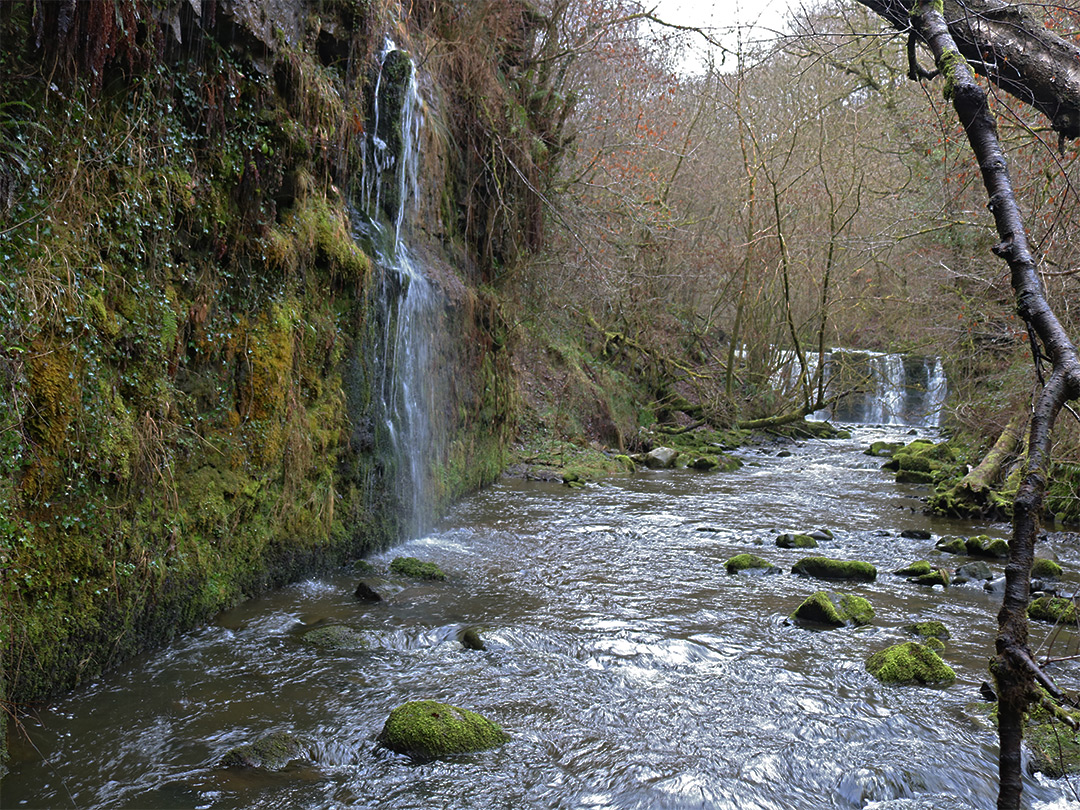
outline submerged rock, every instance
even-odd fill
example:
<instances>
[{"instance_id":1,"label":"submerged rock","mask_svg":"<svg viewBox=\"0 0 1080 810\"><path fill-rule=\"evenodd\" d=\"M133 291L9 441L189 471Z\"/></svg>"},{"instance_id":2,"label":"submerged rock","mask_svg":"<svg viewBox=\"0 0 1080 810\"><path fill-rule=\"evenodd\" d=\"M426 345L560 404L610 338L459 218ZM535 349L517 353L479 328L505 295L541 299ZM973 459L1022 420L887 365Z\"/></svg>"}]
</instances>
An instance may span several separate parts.
<instances>
[{"instance_id":1,"label":"submerged rock","mask_svg":"<svg viewBox=\"0 0 1080 810\"><path fill-rule=\"evenodd\" d=\"M478 630L474 627L459 629L457 636L461 644L467 649L484 651L486 648Z\"/></svg>"},{"instance_id":2,"label":"submerged rock","mask_svg":"<svg viewBox=\"0 0 1080 810\"><path fill-rule=\"evenodd\" d=\"M824 579L870 581L876 580L877 571L875 567L869 563L858 561L837 560L824 557L807 557L798 561L792 568L792 573L807 576Z\"/></svg>"},{"instance_id":3,"label":"submerged rock","mask_svg":"<svg viewBox=\"0 0 1080 810\"><path fill-rule=\"evenodd\" d=\"M801 548L818 548L818 541L813 537L808 534L798 533L785 533L775 537L775 546L786 549Z\"/></svg>"},{"instance_id":4,"label":"submerged rock","mask_svg":"<svg viewBox=\"0 0 1080 810\"><path fill-rule=\"evenodd\" d=\"M791 617L793 619L834 627L849 625L859 626L868 624L874 619L874 610L869 601L860 596L822 591L817 591L805 600L793 613Z\"/></svg>"},{"instance_id":5,"label":"submerged rock","mask_svg":"<svg viewBox=\"0 0 1080 810\"><path fill-rule=\"evenodd\" d=\"M927 540L931 539L932 535L930 531L919 529L905 529L899 534L903 538L908 539Z\"/></svg>"},{"instance_id":6,"label":"submerged rock","mask_svg":"<svg viewBox=\"0 0 1080 810\"><path fill-rule=\"evenodd\" d=\"M367 640L361 632L353 628L342 625L325 625L308 631L301 636L302 641L320 648L330 650L349 650L353 651L367 649L369 645Z\"/></svg>"},{"instance_id":7,"label":"submerged rock","mask_svg":"<svg viewBox=\"0 0 1080 810\"><path fill-rule=\"evenodd\" d=\"M889 684L926 684L949 683L955 680L955 672L931 648L917 642L904 642L892 646L871 655L866 663L866 670L881 682Z\"/></svg>"},{"instance_id":8,"label":"submerged rock","mask_svg":"<svg viewBox=\"0 0 1080 810\"><path fill-rule=\"evenodd\" d=\"M259 739L253 743L245 744L232 749L223 756L220 762L220 767L231 768L243 767L274 771L282 769L292 760L298 758L304 748L299 739L293 735L286 732L275 732Z\"/></svg>"},{"instance_id":9,"label":"submerged rock","mask_svg":"<svg viewBox=\"0 0 1080 810\"><path fill-rule=\"evenodd\" d=\"M413 557L397 557L390 563L390 571L396 575L413 579L428 580L446 580L447 576L437 564L430 562L425 562Z\"/></svg>"},{"instance_id":10,"label":"submerged rock","mask_svg":"<svg viewBox=\"0 0 1080 810\"><path fill-rule=\"evenodd\" d=\"M417 759L426 760L489 749L508 741L510 737L500 726L472 711L433 701L424 700L405 703L391 712L378 738L381 743L391 750Z\"/></svg>"},{"instance_id":11,"label":"submerged rock","mask_svg":"<svg viewBox=\"0 0 1080 810\"><path fill-rule=\"evenodd\" d=\"M747 553L743 553L735 556L727 560L725 566L729 574L734 574L743 571L758 572L770 574L778 573L782 573L781 569L773 565L763 558L759 556Z\"/></svg>"}]
</instances>

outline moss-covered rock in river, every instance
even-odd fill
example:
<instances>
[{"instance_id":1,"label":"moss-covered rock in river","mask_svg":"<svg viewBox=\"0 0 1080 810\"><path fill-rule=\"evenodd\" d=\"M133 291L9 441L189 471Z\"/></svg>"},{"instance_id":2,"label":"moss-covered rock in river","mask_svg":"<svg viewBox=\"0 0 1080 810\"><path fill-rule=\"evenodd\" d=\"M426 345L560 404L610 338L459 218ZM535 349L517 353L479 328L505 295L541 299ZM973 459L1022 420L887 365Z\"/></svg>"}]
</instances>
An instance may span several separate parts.
<instances>
[{"instance_id":1,"label":"moss-covered rock in river","mask_svg":"<svg viewBox=\"0 0 1080 810\"><path fill-rule=\"evenodd\" d=\"M1031 773L1040 772L1051 778L1060 778L1080 773L1080 732L1059 721L1043 704L1035 704L1029 712L1024 734L1024 740L1032 755L1027 766ZM1071 718L1075 723L1076 716L1069 712ZM1056 709L1065 714L1065 709Z\"/></svg>"},{"instance_id":2,"label":"moss-covered rock in river","mask_svg":"<svg viewBox=\"0 0 1080 810\"><path fill-rule=\"evenodd\" d=\"M1031 577L1043 580L1056 580L1061 578L1064 572L1061 566L1056 562L1052 560L1044 558L1036 558L1032 566L1031 573Z\"/></svg>"},{"instance_id":3,"label":"moss-covered rock in river","mask_svg":"<svg viewBox=\"0 0 1080 810\"><path fill-rule=\"evenodd\" d=\"M870 624L874 617L874 610L869 601L861 596L822 591L817 591L805 600L792 614L791 619L833 627L839 627L850 624L858 626Z\"/></svg>"},{"instance_id":4,"label":"moss-covered rock in river","mask_svg":"<svg viewBox=\"0 0 1080 810\"><path fill-rule=\"evenodd\" d=\"M390 571L395 575L412 579L427 580L446 580L447 576L437 564L420 560L414 557L395 557L390 565Z\"/></svg>"},{"instance_id":5,"label":"moss-covered rock in river","mask_svg":"<svg viewBox=\"0 0 1080 810\"><path fill-rule=\"evenodd\" d=\"M962 554L993 559L1006 559L1009 555L1009 542L1000 538L992 538L987 535L977 535L967 538L951 536L944 537L935 544L935 548L946 553L957 554Z\"/></svg>"},{"instance_id":6,"label":"moss-covered rock in river","mask_svg":"<svg viewBox=\"0 0 1080 810\"><path fill-rule=\"evenodd\" d=\"M748 553L742 553L727 560L725 564L726 569L729 574L735 574L743 571L767 573L782 573L781 569L759 556Z\"/></svg>"},{"instance_id":7,"label":"moss-covered rock in river","mask_svg":"<svg viewBox=\"0 0 1080 810\"><path fill-rule=\"evenodd\" d=\"M1058 623L1077 624L1077 610L1075 602L1071 599L1053 596L1042 596L1032 601L1029 605L1027 611L1029 618L1047 622Z\"/></svg>"},{"instance_id":8,"label":"moss-covered rock in river","mask_svg":"<svg viewBox=\"0 0 1080 810\"><path fill-rule=\"evenodd\" d=\"M928 620L930 621L917 622L904 625L902 629L910 634L925 638L930 638L949 639L951 635L947 627L941 622L937 620Z\"/></svg>"},{"instance_id":9,"label":"moss-covered rock in river","mask_svg":"<svg viewBox=\"0 0 1080 810\"><path fill-rule=\"evenodd\" d=\"M947 571L939 568L918 576L910 577L909 581L919 585L928 586L937 586L935 585L948 586L950 583L950 577Z\"/></svg>"},{"instance_id":10,"label":"moss-covered rock in river","mask_svg":"<svg viewBox=\"0 0 1080 810\"><path fill-rule=\"evenodd\" d=\"M953 579L954 584L963 584L971 582L983 582L994 578L994 572L986 562L981 560L966 563L957 567L954 572Z\"/></svg>"},{"instance_id":11,"label":"moss-covered rock in river","mask_svg":"<svg viewBox=\"0 0 1080 810\"><path fill-rule=\"evenodd\" d=\"M843 580L872 581L876 579L877 573L876 567L869 563L858 561L839 560L819 556L802 558L792 568L792 573L822 579Z\"/></svg>"},{"instance_id":12,"label":"moss-covered rock in river","mask_svg":"<svg viewBox=\"0 0 1080 810\"><path fill-rule=\"evenodd\" d=\"M808 534L798 533L784 533L777 536L775 540L775 545L780 548L789 549L814 548L818 548L818 543L816 539Z\"/></svg>"},{"instance_id":13,"label":"moss-covered rock in river","mask_svg":"<svg viewBox=\"0 0 1080 810\"><path fill-rule=\"evenodd\" d=\"M864 454L877 457L891 457L894 452L904 447L904 442L874 441L864 452Z\"/></svg>"},{"instance_id":14,"label":"moss-covered rock in river","mask_svg":"<svg viewBox=\"0 0 1080 810\"><path fill-rule=\"evenodd\" d=\"M880 651L870 656L866 664L867 671L877 679L888 684L941 684L950 683L955 680L955 673L940 657L937 653L925 645L914 642L903 642Z\"/></svg>"},{"instance_id":15,"label":"moss-covered rock in river","mask_svg":"<svg viewBox=\"0 0 1080 810\"><path fill-rule=\"evenodd\" d=\"M220 761L220 766L227 768L254 768L273 771L282 769L291 761L299 757L303 751L303 745L297 737L286 732L275 732L250 743L233 748L224 755Z\"/></svg>"},{"instance_id":16,"label":"moss-covered rock in river","mask_svg":"<svg viewBox=\"0 0 1080 810\"><path fill-rule=\"evenodd\" d=\"M500 726L475 712L430 700L409 702L394 709L390 714L378 738L381 743L392 751L422 760L426 760L489 749L508 741L510 737Z\"/></svg>"},{"instance_id":17,"label":"moss-covered rock in river","mask_svg":"<svg viewBox=\"0 0 1080 810\"><path fill-rule=\"evenodd\" d=\"M955 476L960 467L955 450L947 442L937 443L924 439L917 439L906 445L893 450L889 461L883 465L883 469L887 469L895 472L897 481L903 483L933 484Z\"/></svg>"},{"instance_id":18,"label":"moss-covered rock in river","mask_svg":"<svg viewBox=\"0 0 1080 810\"><path fill-rule=\"evenodd\" d=\"M912 577L922 576L930 573L933 569L928 560L919 560L892 572L897 575Z\"/></svg>"}]
</instances>

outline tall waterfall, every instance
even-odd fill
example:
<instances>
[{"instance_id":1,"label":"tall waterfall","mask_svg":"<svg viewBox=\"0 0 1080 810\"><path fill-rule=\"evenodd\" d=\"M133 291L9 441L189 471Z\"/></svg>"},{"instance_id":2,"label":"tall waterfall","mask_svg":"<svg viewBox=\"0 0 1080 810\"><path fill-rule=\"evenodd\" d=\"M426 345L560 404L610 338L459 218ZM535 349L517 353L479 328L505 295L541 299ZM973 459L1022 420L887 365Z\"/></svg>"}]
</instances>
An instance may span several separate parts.
<instances>
[{"instance_id":1,"label":"tall waterfall","mask_svg":"<svg viewBox=\"0 0 1080 810\"><path fill-rule=\"evenodd\" d=\"M386 469L405 536L418 536L429 528L434 510L431 481L431 462L441 457L440 439L432 424L436 395L431 341L440 315L440 302L421 265L412 254L408 241L408 216L416 210L419 189L418 170L424 107L411 59L388 39L380 57L380 67L372 102L373 122L363 147L364 172L357 223L358 235L369 240L377 259L376 303L377 325L370 348L373 377L376 446L384 452Z\"/></svg>"},{"instance_id":2,"label":"tall waterfall","mask_svg":"<svg viewBox=\"0 0 1080 810\"><path fill-rule=\"evenodd\" d=\"M835 349L825 354L825 370L826 388L830 395L847 394L840 401L815 414L816 418L859 423L932 426L939 425L947 393L947 381L940 359L901 354L839 349Z\"/></svg>"}]
</instances>

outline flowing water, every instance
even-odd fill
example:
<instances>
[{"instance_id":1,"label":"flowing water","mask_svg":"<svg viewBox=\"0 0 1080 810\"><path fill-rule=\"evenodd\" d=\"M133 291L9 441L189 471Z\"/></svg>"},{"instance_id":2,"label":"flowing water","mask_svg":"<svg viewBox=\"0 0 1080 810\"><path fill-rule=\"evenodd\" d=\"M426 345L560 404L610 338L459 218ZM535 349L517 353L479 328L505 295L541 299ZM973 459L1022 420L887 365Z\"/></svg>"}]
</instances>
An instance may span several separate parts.
<instances>
[{"instance_id":1,"label":"flowing water","mask_svg":"<svg viewBox=\"0 0 1080 810\"><path fill-rule=\"evenodd\" d=\"M505 480L461 503L433 532L373 559L382 568L399 553L434 561L450 574L448 582L411 586L383 604L359 603L352 595L358 576L348 572L287 587L225 613L213 624L62 700L25 722L31 740L13 739L13 772L3 782L2 807L159 808L992 808L996 791L996 739L978 692L992 648L998 599L975 586L924 589L887 572L919 558L962 561L934 556L933 541L948 532L1004 534L1004 526L978 526L925 517L916 490L895 484L862 449L873 439L910 438L896 429L855 426L853 439L744 450L745 467L733 473L644 472L572 490L550 483ZM513 739L497 750L420 764L380 748L375 739L392 706L429 697L480 711L506 727ZM953 632L942 655L958 672L955 684L942 688L882 686L864 671L864 660L874 651L907 638L900 626L917 619L941 619ZM818 527L834 531L822 554L873 561L880 570L876 583L832 586L790 575L727 575L724 560L751 550L788 569L803 552L775 548L776 533ZM788 624L786 618L805 596L822 587L864 594L877 610L872 627L823 631ZM230 747L282 729L305 740L303 757L275 773L222 769L216 764ZM327 620L362 630L371 647L358 652L321 651L299 639L305 629ZM1069 783L1030 778L1026 790L1032 808L1076 807ZM1076 572L1080 550L1063 537L1039 548ZM487 650L465 650L455 636L461 626L478 626ZM900 538L909 527L932 530L931 541ZM1053 652L1075 652L1075 639L1061 636ZM1075 672L1065 665L1054 670L1071 687Z\"/></svg>"}]
</instances>

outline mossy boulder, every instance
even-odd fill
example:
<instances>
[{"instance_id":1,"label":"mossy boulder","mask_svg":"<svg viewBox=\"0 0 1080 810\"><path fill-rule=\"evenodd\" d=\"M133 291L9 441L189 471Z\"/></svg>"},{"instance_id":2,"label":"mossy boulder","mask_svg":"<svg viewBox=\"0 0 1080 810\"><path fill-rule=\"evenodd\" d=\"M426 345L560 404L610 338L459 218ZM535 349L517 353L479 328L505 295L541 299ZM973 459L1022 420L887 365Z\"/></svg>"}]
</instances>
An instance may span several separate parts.
<instances>
[{"instance_id":1,"label":"mossy boulder","mask_svg":"<svg viewBox=\"0 0 1080 810\"><path fill-rule=\"evenodd\" d=\"M1030 711L1024 733L1024 740L1031 752L1028 768L1031 773L1040 772L1051 778L1055 779L1080 773L1080 733L1057 721L1043 705L1035 704Z\"/></svg>"},{"instance_id":2,"label":"mossy boulder","mask_svg":"<svg viewBox=\"0 0 1080 810\"><path fill-rule=\"evenodd\" d=\"M996 559L1006 559L1009 555L1009 545L1006 540L999 538L992 538L987 535L977 535L966 538L952 536L943 538L936 543L935 548L946 553L959 554Z\"/></svg>"},{"instance_id":3,"label":"mossy boulder","mask_svg":"<svg viewBox=\"0 0 1080 810\"><path fill-rule=\"evenodd\" d=\"M864 452L865 455L880 457L891 457L894 452L904 447L904 442L874 441Z\"/></svg>"},{"instance_id":4,"label":"mossy boulder","mask_svg":"<svg viewBox=\"0 0 1080 810\"><path fill-rule=\"evenodd\" d=\"M696 456L688 462L687 467L701 471L707 471L715 469L718 465L718 463L715 456L708 455Z\"/></svg>"},{"instance_id":5,"label":"mossy boulder","mask_svg":"<svg viewBox=\"0 0 1080 810\"><path fill-rule=\"evenodd\" d=\"M805 600L793 613L790 618L805 622L833 627L849 625L861 626L869 624L874 619L874 610L869 601L860 596L823 591L817 591Z\"/></svg>"},{"instance_id":6,"label":"mossy boulder","mask_svg":"<svg viewBox=\"0 0 1080 810\"><path fill-rule=\"evenodd\" d=\"M931 484L956 476L959 467L955 451L947 442L937 443L924 439L917 439L900 448L893 449L890 459L882 468L896 472L896 481L904 483Z\"/></svg>"},{"instance_id":7,"label":"mossy boulder","mask_svg":"<svg viewBox=\"0 0 1080 810\"><path fill-rule=\"evenodd\" d=\"M729 574L735 574L744 571L766 573L781 573L781 569L773 565L763 558L754 554L745 553L734 556L726 561L725 566Z\"/></svg>"},{"instance_id":8,"label":"mossy boulder","mask_svg":"<svg viewBox=\"0 0 1080 810\"><path fill-rule=\"evenodd\" d=\"M933 586L937 585L948 586L950 583L950 578L948 572L944 569L935 569L927 573L909 578L909 581L919 585L928 586Z\"/></svg>"},{"instance_id":9,"label":"mossy boulder","mask_svg":"<svg viewBox=\"0 0 1080 810\"><path fill-rule=\"evenodd\" d=\"M427 760L489 749L505 743L510 737L500 726L475 712L430 700L408 702L394 709L390 714L378 738L381 743L391 750L421 760Z\"/></svg>"},{"instance_id":10,"label":"mossy boulder","mask_svg":"<svg viewBox=\"0 0 1080 810\"><path fill-rule=\"evenodd\" d=\"M1073 600L1054 596L1043 596L1032 601L1029 605L1027 611L1029 618L1042 621L1073 624L1077 622L1077 614L1076 605Z\"/></svg>"},{"instance_id":11,"label":"mossy boulder","mask_svg":"<svg viewBox=\"0 0 1080 810\"><path fill-rule=\"evenodd\" d=\"M925 638L930 638L947 639L951 637L951 633L942 622L935 620L928 621L911 623L903 626L903 630L913 635Z\"/></svg>"},{"instance_id":12,"label":"mossy boulder","mask_svg":"<svg viewBox=\"0 0 1080 810\"><path fill-rule=\"evenodd\" d=\"M390 565L390 571L395 575L411 579L428 580L446 580L447 576L437 564L430 562L425 562L413 557L406 557L402 556L394 558Z\"/></svg>"},{"instance_id":13,"label":"mossy boulder","mask_svg":"<svg viewBox=\"0 0 1080 810\"><path fill-rule=\"evenodd\" d=\"M939 684L952 683L955 679L955 672L940 657L936 652L925 645L917 642L904 642L892 646L871 655L866 663L866 670L881 682L888 684Z\"/></svg>"},{"instance_id":14,"label":"mossy boulder","mask_svg":"<svg viewBox=\"0 0 1080 810\"><path fill-rule=\"evenodd\" d=\"M1056 580L1061 578L1064 572L1061 566L1055 561L1043 558L1036 558L1033 564L1031 572L1031 577L1043 580Z\"/></svg>"},{"instance_id":15,"label":"mossy boulder","mask_svg":"<svg viewBox=\"0 0 1080 810\"><path fill-rule=\"evenodd\" d=\"M953 554L967 554L965 539L961 537L951 536L947 536L940 539L935 545L936 549L943 552Z\"/></svg>"},{"instance_id":16,"label":"mossy boulder","mask_svg":"<svg viewBox=\"0 0 1080 810\"><path fill-rule=\"evenodd\" d=\"M290 761L299 757L303 751L303 745L297 737L286 732L275 732L261 738L254 742L235 747L226 753L220 761L220 766L226 768L253 768L274 771L283 769Z\"/></svg>"},{"instance_id":17,"label":"mossy boulder","mask_svg":"<svg viewBox=\"0 0 1080 810\"><path fill-rule=\"evenodd\" d=\"M894 574L901 576L913 577L922 576L931 573L934 569L927 560L919 560L909 565L894 571Z\"/></svg>"},{"instance_id":18,"label":"mossy boulder","mask_svg":"<svg viewBox=\"0 0 1080 810\"><path fill-rule=\"evenodd\" d=\"M343 625L324 625L305 632L301 638L303 642L326 650L363 650L369 646L366 638L359 630Z\"/></svg>"},{"instance_id":19,"label":"mossy boulder","mask_svg":"<svg viewBox=\"0 0 1080 810\"><path fill-rule=\"evenodd\" d=\"M809 548L818 548L818 542L815 538L807 534L799 533L784 533L775 538L775 546L786 549Z\"/></svg>"},{"instance_id":20,"label":"mossy boulder","mask_svg":"<svg viewBox=\"0 0 1080 810\"><path fill-rule=\"evenodd\" d=\"M798 561L792 568L792 573L822 579L843 580L872 581L876 579L877 573L876 567L869 563L858 561L837 560L824 557L807 557Z\"/></svg>"}]
</instances>

